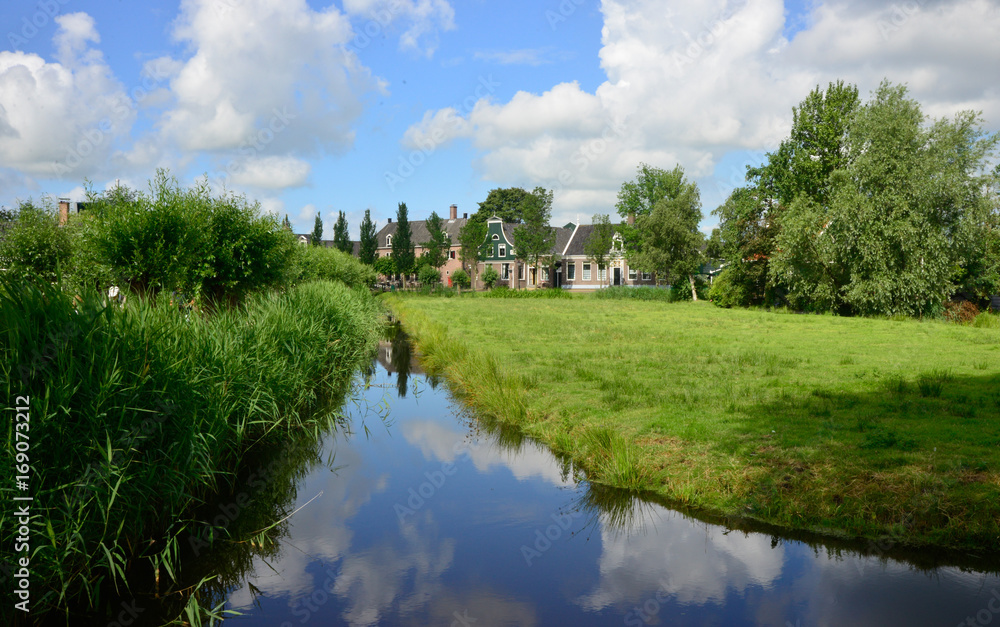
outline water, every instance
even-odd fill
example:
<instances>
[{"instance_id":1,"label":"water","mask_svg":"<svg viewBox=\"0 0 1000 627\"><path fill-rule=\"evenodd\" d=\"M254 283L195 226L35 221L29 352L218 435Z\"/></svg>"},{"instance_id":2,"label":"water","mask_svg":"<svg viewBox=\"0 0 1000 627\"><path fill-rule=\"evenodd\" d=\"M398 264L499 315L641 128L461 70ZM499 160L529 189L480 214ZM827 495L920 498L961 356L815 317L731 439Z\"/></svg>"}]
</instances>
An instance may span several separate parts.
<instances>
[{"instance_id":1,"label":"water","mask_svg":"<svg viewBox=\"0 0 1000 627\"><path fill-rule=\"evenodd\" d=\"M995 559L967 562L965 566L937 566L938 555L900 553L888 542L880 545L791 540L758 531L731 530L616 491L589 486L574 469L541 446L510 431L474 422L446 391L409 362L409 347L399 339L380 348L379 364L362 401L348 406L353 437L328 437L307 475L297 480L289 512L296 509L271 549L254 553L229 582L225 606L246 615L230 622L239 625L440 625L484 627L490 625L910 625L1000 624L1000 588ZM962 556L949 555L949 563L962 563ZM388 425L378 416L388 406Z\"/></svg>"}]
</instances>

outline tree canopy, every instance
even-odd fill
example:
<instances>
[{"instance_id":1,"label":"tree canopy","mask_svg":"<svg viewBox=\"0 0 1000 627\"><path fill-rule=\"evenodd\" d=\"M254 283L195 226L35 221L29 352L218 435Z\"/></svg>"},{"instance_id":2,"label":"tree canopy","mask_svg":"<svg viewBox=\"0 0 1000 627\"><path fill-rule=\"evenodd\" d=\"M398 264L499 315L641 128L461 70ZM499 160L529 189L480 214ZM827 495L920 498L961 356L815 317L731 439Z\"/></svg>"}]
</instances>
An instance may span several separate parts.
<instances>
[{"instance_id":1,"label":"tree canopy","mask_svg":"<svg viewBox=\"0 0 1000 627\"><path fill-rule=\"evenodd\" d=\"M401 274L409 274L415 269L415 248L412 238L412 232L408 217L408 211L405 203L399 203L397 213L397 229L392 239L391 249L397 272Z\"/></svg>"},{"instance_id":2,"label":"tree canopy","mask_svg":"<svg viewBox=\"0 0 1000 627\"><path fill-rule=\"evenodd\" d=\"M544 258L550 254L555 240L555 230L550 226L553 192L539 187L530 194L522 206L522 213L523 223L514 228L515 250L516 258L537 269Z\"/></svg>"},{"instance_id":3,"label":"tree canopy","mask_svg":"<svg viewBox=\"0 0 1000 627\"><path fill-rule=\"evenodd\" d=\"M363 263L372 265L377 257L377 249L376 230L374 222L371 220L370 209L366 209L364 218L361 223L360 230L359 258Z\"/></svg>"},{"instance_id":4,"label":"tree canopy","mask_svg":"<svg viewBox=\"0 0 1000 627\"><path fill-rule=\"evenodd\" d=\"M433 210L426 223L430 239L426 242L420 243L424 250L423 256L427 259L428 264L435 269L442 267L447 261L451 242L449 237L446 232L442 229L442 220Z\"/></svg>"},{"instance_id":5,"label":"tree canopy","mask_svg":"<svg viewBox=\"0 0 1000 627\"><path fill-rule=\"evenodd\" d=\"M334 247L341 251L349 254L353 254L353 245L350 239L346 217L344 211L339 211L337 220L334 227Z\"/></svg>"},{"instance_id":6,"label":"tree canopy","mask_svg":"<svg viewBox=\"0 0 1000 627\"><path fill-rule=\"evenodd\" d=\"M614 241L615 230L607 214L594 214L593 219L593 230L583 246L584 254L595 262L599 268L605 267L608 263Z\"/></svg>"},{"instance_id":7,"label":"tree canopy","mask_svg":"<svg viewBox=\"0 0 1000 627\"><path fill-rule=\"evenodd\" d=\"M322 220L319 212L317 212L314 224L314 228L310 236L310 244L314 246L320 246L322 242L324 229Z\"/></svg>"},{"instance_id":8,"label":"tree canopy","mask_svg":"<svg viewBox=\"0 0 1000 627\"><path fill-rule=\"evenodd\" d=\"M484 223L494 215L500 218L503 222L512 223L523 223L523 206L531 194L519 186L509 188L497 188L490 191L486 199L478 204L480 208L469 220Z\"/></svg>"}]
</instances>

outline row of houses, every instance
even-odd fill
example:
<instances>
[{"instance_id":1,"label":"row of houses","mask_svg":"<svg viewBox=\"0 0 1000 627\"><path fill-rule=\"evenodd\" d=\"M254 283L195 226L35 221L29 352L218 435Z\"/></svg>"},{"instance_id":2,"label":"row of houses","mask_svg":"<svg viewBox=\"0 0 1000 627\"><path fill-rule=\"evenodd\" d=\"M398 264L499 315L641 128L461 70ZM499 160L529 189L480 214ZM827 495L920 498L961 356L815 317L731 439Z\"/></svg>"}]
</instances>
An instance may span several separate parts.
<instances>
[{"instance_id":1,"label":"row of houses","mask_svg":"<svg viewBox=\"0 0 1000 627\"><path fill-rule=\"evenodd\" d=\"M514 230L517 224L504 222L495 216L487 220L487 235L488 253L477 267L477 290L485 287L478 278L486 268L491 267L500 275L499 284L514 288L555 287L566 289L594 289L607 285L651 285L655 283L653 276L631 269L623 255L612 253L610 262L600 268L584 252L584 244L593 232L593 225L571 224L555 228L555 242L550 253L556 260L552 266L537 268L528 266L516 258L516 244ZM467 212L459 219L456 205L450 205L448 220L442 219L442 228L448 236L451 243L446 264L441 269L443 282L450 285L450 277L456 270L464 269L460 257L459 233L469 220ZM390 219L376 234L378 255L382 257L391 255L392 240L399 226ZM419 242L430 241L430 234L425 221L410 221L412 241L416 243L415 251L418 257L424 252ZM620 240L616 235L616 246L620 251Z\"/></svg>"}]
</instances>

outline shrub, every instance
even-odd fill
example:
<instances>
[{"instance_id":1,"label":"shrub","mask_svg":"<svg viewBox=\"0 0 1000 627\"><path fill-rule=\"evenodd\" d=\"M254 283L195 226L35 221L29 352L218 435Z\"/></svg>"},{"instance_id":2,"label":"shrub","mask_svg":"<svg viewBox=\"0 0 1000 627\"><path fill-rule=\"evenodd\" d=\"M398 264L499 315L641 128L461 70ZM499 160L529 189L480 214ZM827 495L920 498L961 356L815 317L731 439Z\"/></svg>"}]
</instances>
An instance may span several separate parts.
<instances>
[{"instance_id":1,"label":"shrub","mask_svg":"<svg viewBox=\"0 0 1000 627\"><path fill-rule=\"evenodd\" d=\"M292 282L297 284L318 280L339 281L352 288L371 286L376 280L376 272L374 268L363 263L351 255L334 248L295 245L293 256Z\"/></svg>"},{"instance_id":2,"label":"shrub","mask_svg":"<svg viewBox=\"0 0 1000 627\"><path fill-rule=\"evenodd\" d=\"M441 274L439 270L429 265L422 265L418 272L418 281L424 285L430 286L441 282Z\"/></svg>"},{"instance_id":3,"label":"shrub","mask_svg":"<svg viewBox=\"0 0 1000 627\"><path fill-rule=\"evenodd\" d=\"M379 275L391 277L397 273L394 260L391 256L384 256L376 259L373 265L375 272Z\"/></svg>"},{"instance_id":4,"label":"shrub","mask_svg":"<svg viewBox=\"0 0 1000 627\"><path fill-rule=\"evenodd\" d=\"M451 282L453 287L467 289L471 284L471 280L468 274L463 270L459 269L451 274Z\"/></svg>"},{"instance_id":5,"label":"shrub","mask_svg":"<svg viewBox=\"0 0 1000 627\"><path fill-rule=\"evenodd\" d=\"M499 279L499 274L493 267L487 267L482 273L480 277L485 287L492 290Z\"/></svg>"},{"instance_id":6,"label":"shrub","mask_svg":"<svg viewBox=\"0 0 1000 627\"><path fill-rule=\"evenodd\" d=\"M747 294L743 285L736 283L732 281L733 274L733 270L727 268L718 274L714 279L711 287L709 291L709 299L717 306L724 308L730 308L736 306L745 306L749 305L751 300Z\"/></svg>"},{"instance_id":7,"label":"shrub","mask_svg":"<svg viewBox=\"0 0 1000 627\"><path fill-rule=\"evenodd\" d=\"M50 282L55 281L61 268L67 265L71 254L71 244L68 232L59 226L58 217L55 213L36 206L29 201L20 205L15 219L8 223L4 236L0 244L0 267L7 268L10 277L21 280L40 280Z\"/></svg>"},{"instance_id":8,"label":"shrub","mask_svg":"<svg viewBox=\"0 0 1000 627\"><path fill-rule=\"evenodd\" d=\"M485 298L503 298L514 299L547 298L571 298L572 296L569 291L557 288L543 288L531 290L515 290L505 286L499 286L481 295Z\"/></svg>"},{"instance_id":9,"label":"shrub","mask_svg":"<svg viewBox=\"0 0 1000 627\"><path fill-rule=\"evenodd\" d=\"M969 324L975 321L980 312L978 308L974 303L967 301L962 301L958 302L950 301L944 305L944 318L951 322L963 324Z\"/></svg>"}]
</instances>

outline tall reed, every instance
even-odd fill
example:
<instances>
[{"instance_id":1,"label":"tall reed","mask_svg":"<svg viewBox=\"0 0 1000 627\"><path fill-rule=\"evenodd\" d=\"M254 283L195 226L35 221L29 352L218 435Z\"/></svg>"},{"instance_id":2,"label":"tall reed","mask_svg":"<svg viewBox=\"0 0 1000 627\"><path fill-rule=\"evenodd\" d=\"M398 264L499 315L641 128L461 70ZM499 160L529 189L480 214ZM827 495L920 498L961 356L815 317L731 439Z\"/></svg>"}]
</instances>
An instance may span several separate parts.
<instances>
[{"instance_id":1,"label":"tall reed","mask_svg":"<svg viewBox=\"0 0 1000 627\"><path fill-rule=\"evenodd\" d=\"M244 452L259 443L279 440L293 433L321 431L335 412L359 360L375 349L381 325L380 305L364 290L353 290L339 283L312 282L282 294L257 295L238 308L207 317L181 309L162 295L154 302L133 296L125 306L106 305L96 293L73 298L56 286L0 281L0 374L7 398L30 395L31 483L33 497L33 606L36 612L80 602L97 604L95 596L110 581L125 586L138 560L169 561L186 512L221 489L237 470ZM4 421L0 466L13 468L15 443L13 415ZM5 550L14 545L11 509L0 512L0 539Z\"/></svg>"}]
</instances>

